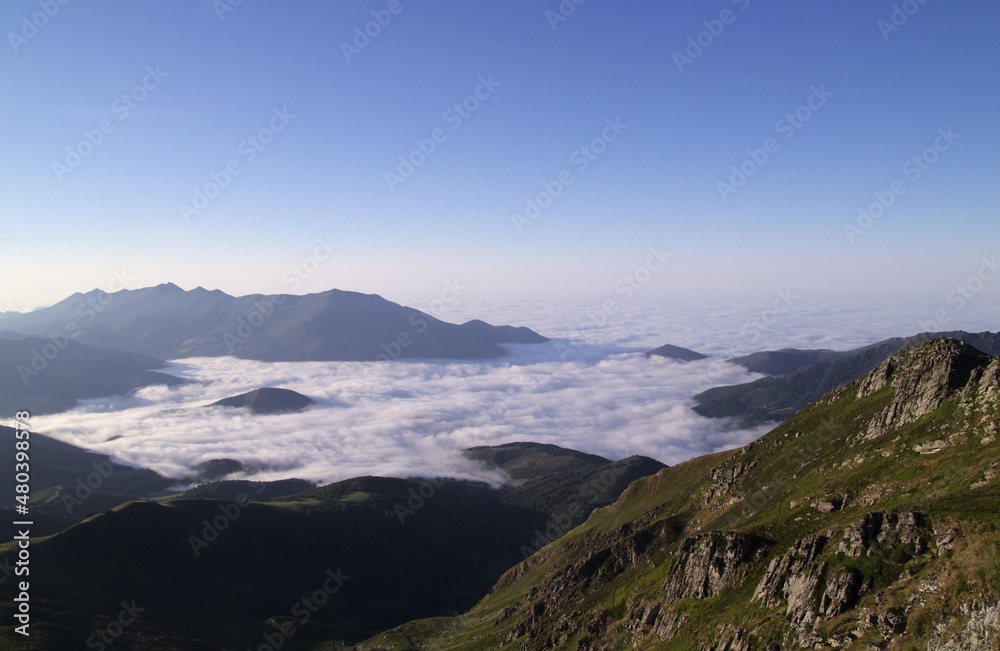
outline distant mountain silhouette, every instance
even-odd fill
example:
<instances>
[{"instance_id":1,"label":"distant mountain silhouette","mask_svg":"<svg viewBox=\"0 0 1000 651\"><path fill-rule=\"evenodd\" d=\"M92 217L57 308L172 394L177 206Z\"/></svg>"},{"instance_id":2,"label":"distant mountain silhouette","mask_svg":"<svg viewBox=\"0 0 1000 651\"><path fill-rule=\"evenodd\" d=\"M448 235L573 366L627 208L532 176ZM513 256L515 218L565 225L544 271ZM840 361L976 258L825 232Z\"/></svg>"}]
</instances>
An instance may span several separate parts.
<instances>
[{"instance_id":1,"label":"distant mountain silhouette","mask_svg":"<svg viewBox=\"0 0 1000 651\"><path fill-rule=\"evenodd\" d=\"M707 356L692 350L668 344L650 351L644 354L645 359L653 356L657 356L684 361L694 361L706 358Z\"/></svg>"},{"instance_id":2,"label":"distant mountain silhouette","mask_svg":"<svg viewBox=\"0 0 1000 651\"><path fill-rule=\"evenodd\" d=\"M300 411L315 403L311 398L291 390L276 388L262 388L217 401L208 406L222 406L226 407L249 408L253 413L262 414L276 414Z\"/></svg>"},{"instance_id":3,"label":"distant mountain silhouette","mask_svg":"<svg viewBox=\"0 0 1000 651\"><path fill-rule=\"evenodd\" d=\"M469 359L504 356L500 343L542 343L548 340L527 328L496 327L477 320L460 325L444 322L416 309L405 307L375 295L335 290L306 295L254 295L234 297L217 290L198 288L188 291L169 283L153 287L107 293L98 290L75 294L53 306L26 313L0 313L0 328L31 336L49 336L72 331L75 342L121 349L172 359L187 357L228 355L264 361L366 361L421 358Z\"/></svg>"},{"instance_id":4,"label":"distant mountain silhouette","mask_svg":"<svg viewBox=\"0 0 1000 651\"><path fill-rule=\"evenodd\" d=\"M148 355L85 345L64 337L49 339L30 337L7 332L0 334L0 413L12 415L15 411L26 410L35 415L54 413L72 408L80 399L92 399L110 395L123 395L141 387L157 384L175 385L183 383L182 379L150 370L165 367L165 362Z\"/></svg>"}]
</instances>

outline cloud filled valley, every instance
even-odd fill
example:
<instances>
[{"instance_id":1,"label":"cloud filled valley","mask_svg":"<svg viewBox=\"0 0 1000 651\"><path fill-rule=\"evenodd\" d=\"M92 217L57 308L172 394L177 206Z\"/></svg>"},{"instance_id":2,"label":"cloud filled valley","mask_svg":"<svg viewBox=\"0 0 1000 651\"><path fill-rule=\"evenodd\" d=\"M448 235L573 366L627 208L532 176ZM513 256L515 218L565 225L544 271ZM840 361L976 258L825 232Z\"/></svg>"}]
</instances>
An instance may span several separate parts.
<instances>
[{"instance_id":1,"label":"cloud filled valley","mask_svg":"<svg viewBox=\"0 0 1000 651\"><path fill-rule=\"evenodd\" d=\"M589 319L597 304L572 303L556 308L534 304L449 305L436 315L455 322L480 315L494 323L526 323L554 339L546 344L508 345L509 356L495 360L271 363L224 357L175 360L165 371L188 380L185 385L147 387L130 396L86 401L72 411L34 419L34 428L61 440L109 454L124 463L145 466L179 479L200 462L232 457L257 470L255 479L298 477L324 483L361 475L406 476L448 475L498 481L499 477L460 457L461 448L525 440L555 444L615 459L642 454L671 465L698 455L743 445L765 433L767 426L744 430L727 420L705 418L693 412L691 397L711 386L743 383L758 377L719 359L752 351L790 346L844 349L890 336L914 334L921 309L894 311L884 304L861 307L844 319L852 328L817 327L831 308L800 302L775 315L766 314L770 301L710 307L638 302L623 307L599 326ZM265 416L206 404L260 387L283 387L312 397L318 404L300 413ZM688 346L716 357L687 363L657 358L645 359L641 353L667 342ZM989 327L988 320L977 323L970 311L968 329ZM531 323L532 315L545 315L546 322Z\"/></svg>"},{"instance_id":2,"label":"cloud filled valley","mask_svg":"<svg viewBox=\"0 0 1000 651\"><path fill-rule=\"evenodd\" d=\"M611 355L598 360L560 361L556 343L541 345L547 350L523 352L520 345L503 361L477 362L315 363L268 363L228 358L201 358L178 361L167 370L191 381L179 387L148 387L127 398L88 401L81 408L62 414L36 418L36 428L62 440L110 454L124 462L148 467L177 478L198 463L226 456L260 469L259 479L299 477L325 483L358 475L413 476L446 475L498 479L461 458L457 451L468 447L526 440L559 445L614 458L643 454L670 464L704 453L744 444L763 432L735 429L693 413L688 403L712 362L683 363L660 359L645 359L635 353ZM288 388L312 397L318 404L298 414L254 415L230 408L204 407L212 401L264 386ZM729 384L753 378L740 367L729 367L719 379Z\"/></svg>"}]
</instances>

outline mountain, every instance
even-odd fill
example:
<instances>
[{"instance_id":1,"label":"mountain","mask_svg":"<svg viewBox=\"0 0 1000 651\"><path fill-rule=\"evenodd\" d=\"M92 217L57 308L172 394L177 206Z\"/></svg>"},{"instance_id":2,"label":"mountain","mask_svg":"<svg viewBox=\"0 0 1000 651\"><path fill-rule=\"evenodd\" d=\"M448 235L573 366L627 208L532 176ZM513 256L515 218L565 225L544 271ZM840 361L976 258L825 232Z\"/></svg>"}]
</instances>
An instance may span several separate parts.
<instances>
[{"instance_id":1,"label":"mountain","mask_svg":"<svg viewBox=\"0 0 1000 651\"><path fill-rule=\"evenodd\" d=\"M694 361L708 357L698 352L672 345L667 344L643 354L646 359L652 356L657 356L684 361Z\"/></svg>"},{"instance_id":2,"label":"mountain","mask_svg":"<svg viewBox=\"0 0 1000 651\"><path fill-rule=\"evenodd\" d=\"M731 359L730 362L745 367L748 371L773 376L780 376L789 374L805 366L816 363L834 361L857 354L858 350L851 351L813 350L784 349L775 351L763 351Z\"/></svg>"},{"instance_id":3,"label":"mountain","mask_svg":"<svg viewBox=\"0 0 1000 651\"><path fill-rule=\"evenodd\" d=\"M870 372L891 355L907 346L934 339L949 337L961 340L989 354L1000 354L1000 333L970 333L958 331L942 333L923 333L907 338L893 338L854 350L841 352L823 350L813 351L788 350L763 352L729 360L753 371L781 376L764 378L741 385L711 388L695 396L695 411L707 417L739 417L746 426L785 420L800 409L836 387Z\"/></svg>"},{"instance_id":4,"label":"mountain","mask_svg":"<svg viewBox=\"0 0 1000 651\"><path fill-rule=\"evenodd\" d=\"M84 449L32 431L29 438L30 485L33 493L45 489L61 486L80 491L82 495L94 491L108 493L129 495L133 498L160 493L176 482L151 470L131 467L114 462L111 457ZM15 441L16 436L14 428L0 426L0 467L13 469L16 461ZM15 478L14 473L4 471L1 476L8 478L0 482L0 506L14 506Z\"/></svg>"},{"instance_id":5,"label":"mountain","mask_svg":"<svg viewBox=\"0 0 1000 651\"><path fill-rule=\"evenodd\" d=\"M952 338L913 345L891 356L866 375L834 390L760 439L740 449L699 457L634 482L612 506L593 512L587 522L504 574L486 597L464 615L412 621L357 645L358 650L431 649L686 649L708 651L742 651L834 648L907 650L912 649L986 650L1000 646L1000 360Z\"/></svg>"},{"instance_id":6,"label":"mountain","mask_svg":"<svg viewBox=\"0 0 1000 651\"><path fill-rule=\"evenodd\" d=\"M134 501L115 506L54 535L31 540L31 566L45 569L31 575L32 642L42 648L76 648L115 617L124 602L144 610L115 640L114 649L182 649L307 648L324 640L358 640L417 617L448 615L471 608L508 568L585 520L594 509L611 504L632 481L664 467L642 456L613 461L547 446L511 444L491 455L502 465L532 459L567 457L573 462L553 465L520 485L495 489L483 483L442 479L356 478L264 501L262 487L221 485L203 491L225 499L170 498L159 501ZM12 582L0 582L0 648L12 640ZM0 567L18 548L0 544ZM487 448L472 451L486 464L494 463Z\"/></svg>"},{"instance_id":7,"label":"mountain","mask_svg":"<svg viewBox=\"0 0 1000 651\"><path fill-rule=\"evenodd\" d=\"M472 359L497 357L505 354L499 343L541 343L548 340L527 328L495 327L478 320L459 325L443 322L418 310L398 305L378 296L337 290L307 295L255 295L233 297L222 292L198 288L186 291L170 283L153 287L108 293L97 290L84 294L77 293L51 307L24 313L0 313L0 328L32 336L65 336L82 343L143 353L166 359L227 355L264 361L369 361L408 358Z\"/></svg>"},{"instance_id":8,"label":"mountain","mask_svg":"<svg viewBox=\"0 0 1000 651\"><path fill-rule=\"evenodd\" d=\"M247 408L252 412L258 414L276 414L296 412L303 410L315 403L311 398L291 390L278 388L261 388L246 393L220 400L210 404L209 406L217 406L241 408Z\"/></svg>"},{"instance_id":9,"label":"mountain","mask_svg":"<svg viewBox=\"0 0 1000 651\"><path fill-rule=\"evenodd\" d=\"M503 445L473 447L463 451L463 456L470 459L483 462L489 466L503 471L511 479L512 483L520 484L532 479L573 468L597 466L612 463L607 459L599 456L576 451L549 444L542 444L530 442L517 442Z\"/></svg>"},{"instance_id":10,"label":"mountain","mask_svg":"<svg viewBox=\"0 0 1000 651\"><path fill-rule=\"evenodd\" d=\"M64 336L51 339L43 339L6 332L0 334L0 413L11 414L17 411L28 411L35 416L67 410L75 406L78 400L97 398L110 395L124 395L142 387L157 384L175 385L184 382L177 377L152 371L166 366L166 362L147 355L85 345Z\"/></svg>"}]
</instances>

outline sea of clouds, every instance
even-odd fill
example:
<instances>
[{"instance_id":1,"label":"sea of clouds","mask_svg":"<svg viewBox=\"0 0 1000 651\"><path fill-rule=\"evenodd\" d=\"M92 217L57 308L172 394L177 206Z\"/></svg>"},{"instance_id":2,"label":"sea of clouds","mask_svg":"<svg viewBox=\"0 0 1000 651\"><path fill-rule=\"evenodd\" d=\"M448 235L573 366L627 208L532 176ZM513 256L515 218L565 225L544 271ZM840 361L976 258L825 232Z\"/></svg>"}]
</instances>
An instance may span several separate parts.
<instances>
[{"instance_id":1,"label":"sea of clouds","mask_svg":"<svg viewBox=\"0 0 1000 651\"><path fill-rule=\"evenodd\" d=\"M455 323L478 317L495 324L525 325L553 339L547 344L505 346L509 355L493 360L439 361L268 363L226 357L174 360L165 371L189 381L180 387L147 387L130 396L87 401L72 411L33 419L33 428L56 438L114 456L119 462L147 467L176 478L185 477L194 465L211 459L234 458L255 469L254 479L302 478L323 483L364 475L401 476L453 476L499 482L503 478L461 457L462 448L519 441L550 443L615 459L642 454L671 465L699 455L742 446L767 432L767 426L746 430L730 420L707 419L693 412L692 396L709 387L747 382L760 377L722 359L755 351L787 347L848 349L890 337L914 334L935 313L935 304L852 302L851 308L777 292L769 296L707 304L703 301L635 302L606 310L604 302L514 301L434 306L433 315ZM297 414L256 416L234 408L207 407L208 403L260 387L283 387L312 397L318 404ZM995 311L984 304L980 313L970 308L942 329L997 330ZM669 342L710 355L709 359L692 362L643 357L642 353Z\"/></svg>"}]
</instances>

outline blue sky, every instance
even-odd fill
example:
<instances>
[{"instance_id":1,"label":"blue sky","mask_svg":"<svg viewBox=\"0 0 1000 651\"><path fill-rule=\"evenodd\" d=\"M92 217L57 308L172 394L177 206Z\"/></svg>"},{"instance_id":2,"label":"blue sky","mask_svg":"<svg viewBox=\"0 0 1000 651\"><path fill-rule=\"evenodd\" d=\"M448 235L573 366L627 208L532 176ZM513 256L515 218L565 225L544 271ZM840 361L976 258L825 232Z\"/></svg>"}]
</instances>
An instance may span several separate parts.
<instances>
[{"instance_id":1,"label":"blue sky","mask_svg":"<svg viewBox=\"0 0 1000 651\"><path fill-rule=\"evenodd\" d=\"M232 294L322 291L333 287L381 294L391 299L436 295L457 278L467 298L601 297L637 271L646 297L696 293L795 291L833 294L910 292L933 300L978 274L999 251L1000 49L1000 4L968 0L766 3L760 0L683 3L550 0L295 2L177 0L169 3L6 0L0 10L0 195L0 307L54 302L74 291L114 287L115 271L125 270L131 288L167 282L221 289ZM650 247L670 253L669 263L651 266ZM877 219L858 219L878 198L884 199ZM752 172L736 187L733 166ZM525 218L530 199L547 207Z\"/></svg>"}]
</instances>

